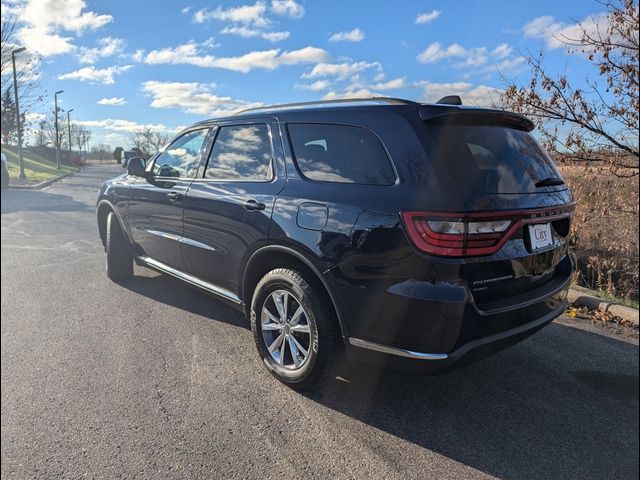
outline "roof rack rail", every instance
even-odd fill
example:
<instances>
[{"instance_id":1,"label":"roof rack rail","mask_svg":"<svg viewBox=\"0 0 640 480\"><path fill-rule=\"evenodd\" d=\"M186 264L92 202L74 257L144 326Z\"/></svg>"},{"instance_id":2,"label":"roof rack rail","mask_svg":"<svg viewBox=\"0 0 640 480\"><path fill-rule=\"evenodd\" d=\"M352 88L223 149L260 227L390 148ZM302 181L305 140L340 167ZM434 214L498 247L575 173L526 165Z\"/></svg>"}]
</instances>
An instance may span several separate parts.
<instances>
[{"instance_id":1,"label":"roof rack rail","mask_svg":"<svg viewBox=\"0 0 640 480\"><path fill-rule=\"evenodd\" d=\"M412 101L403 99L388 97L369 97L365 98L355 98L328 100L313 101L281 104L268 105L241 110L236 114L243 114L251 112L267 111L272 110L279 110L291 108L302 108L310 106L338 104L361 103L368 103L383 102L392 105L409 105L417 103Z\"/></svg>"}]
</instances>

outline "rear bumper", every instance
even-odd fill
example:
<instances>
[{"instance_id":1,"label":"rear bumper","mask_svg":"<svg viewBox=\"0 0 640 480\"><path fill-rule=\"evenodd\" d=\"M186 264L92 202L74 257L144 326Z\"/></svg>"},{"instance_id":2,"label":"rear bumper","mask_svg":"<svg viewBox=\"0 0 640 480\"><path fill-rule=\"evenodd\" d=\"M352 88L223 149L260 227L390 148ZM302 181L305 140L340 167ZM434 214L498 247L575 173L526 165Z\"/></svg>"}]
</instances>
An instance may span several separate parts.
<instances>
[{"instance_id":1,"label":"rear bumper","mask_svg":"<svg viewBox=\"0 0 640 480\"><path fill-rule=\"evenodd\" d=\"M437 371L476 361L522 340L541 329L563 313L567 305L566 299L573 269L572 261L565 256L566 264L551 281L539 288L530 291L528 295L513 296L489 304L477 305L466 284L452 283L434 283L419 281L406 281L392 285L370 297L375 299L375 308L368 309L357 328L351 329L347 339L350 355L367 360L372 359L406 370L416 369L423 372ZM352 301L351 305L357 307L357 303Z\"/></svg>"},{"instance_id":2,"label":"rear bumper","mask_svg":"<svg viewBox=\"0 0 640 480\"><path fill-rule=\"evenodd\" d=\"M431 353L403 349L355 338L349 338L352 355L360 359L372 360L394 368L421 373L437 373L478 361L521 341L532 335L550 323L564 312L567 306L566 294L561 302L549 313L537 319L510 329L465 343L450 353Z\"/></svg>"}]
</instances>

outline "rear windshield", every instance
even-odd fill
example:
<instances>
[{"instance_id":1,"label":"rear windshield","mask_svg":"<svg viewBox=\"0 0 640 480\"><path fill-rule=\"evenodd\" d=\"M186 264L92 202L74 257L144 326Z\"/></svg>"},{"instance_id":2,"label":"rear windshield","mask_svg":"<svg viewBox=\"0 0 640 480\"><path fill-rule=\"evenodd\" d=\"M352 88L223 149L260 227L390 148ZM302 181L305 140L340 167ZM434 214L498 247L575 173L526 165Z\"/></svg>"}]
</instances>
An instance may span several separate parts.
<instances>
[{"instance_id":1,"label":"rear windshield","mask_svg":"<svg viewBox=\"0 0 640 480\"><path fill-rule=\"evenodd\" d=\"M450 125L429 125L428 129L450 174L463 191L477 193L518 193L543 192L552 189L561 189L565 186L536 188L536 183L549 178L561 178L552 161L528 132L499 126Z\"/></svg>"}]
</instances>

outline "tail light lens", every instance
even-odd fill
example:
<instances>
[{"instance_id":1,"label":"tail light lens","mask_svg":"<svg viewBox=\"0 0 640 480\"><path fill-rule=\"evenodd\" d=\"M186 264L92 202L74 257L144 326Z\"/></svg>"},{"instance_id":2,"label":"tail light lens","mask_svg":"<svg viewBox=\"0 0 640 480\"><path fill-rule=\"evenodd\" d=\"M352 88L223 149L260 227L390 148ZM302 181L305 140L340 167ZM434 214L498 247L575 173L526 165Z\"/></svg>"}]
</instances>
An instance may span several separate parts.
<instances>
[{"instance_id":1,"label":"tail light lens","mask_svg":"<svg viewBox=\"0 0 640 480\"><path fill-rule=\"evenodd\" d=\"M566 206L549 209L491 212L476 212L465 214L434 212L402 212L402 218L405 229L413 244L421 251L434 255L455 257L489 255L496 253L523 224L547 222L569 217L575 205L571 204Z\"/></svg>"}]
</instances>

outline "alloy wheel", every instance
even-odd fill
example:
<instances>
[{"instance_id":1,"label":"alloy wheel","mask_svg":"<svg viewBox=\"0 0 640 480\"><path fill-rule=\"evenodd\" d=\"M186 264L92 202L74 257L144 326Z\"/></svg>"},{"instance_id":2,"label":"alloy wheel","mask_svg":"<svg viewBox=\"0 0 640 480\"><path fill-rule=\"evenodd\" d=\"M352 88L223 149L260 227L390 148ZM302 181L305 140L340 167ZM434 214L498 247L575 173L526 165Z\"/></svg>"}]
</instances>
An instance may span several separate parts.
<instances>
[{"instance_id":1,"label":"alloy wheel","mask_svg":"<svg viewBox=\"0 0 640 480\"><path fill-rule=\"evenodd\" d=\"M288 290L278 289L269 294L262 305L261 314L261 323L262 337L266 348L275 364L290 370L297 370L303 367L309 358L312 342L312 330L308 314L297 297Z\"/></svg>"}]
</instances>

